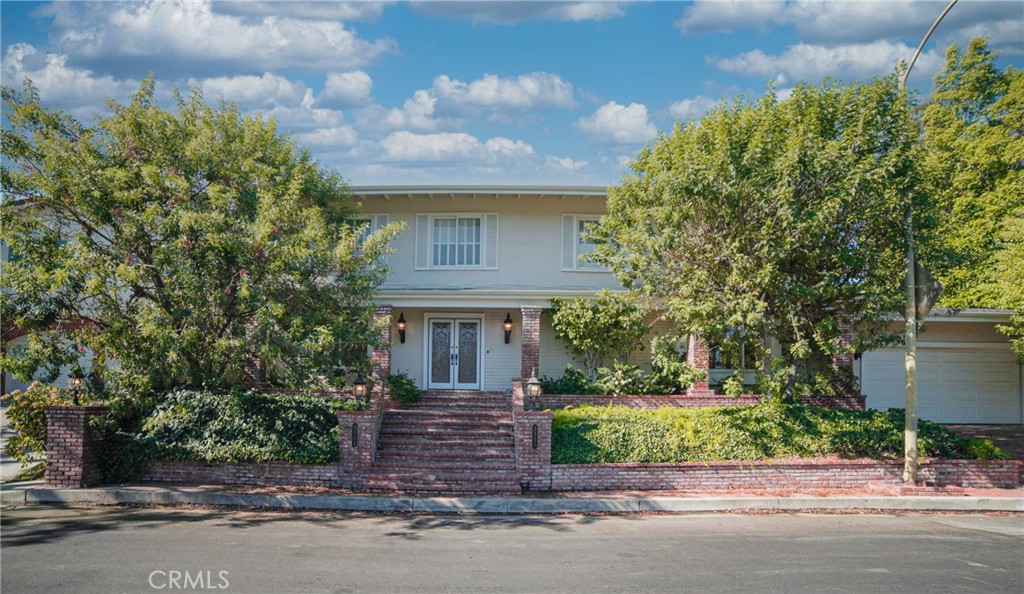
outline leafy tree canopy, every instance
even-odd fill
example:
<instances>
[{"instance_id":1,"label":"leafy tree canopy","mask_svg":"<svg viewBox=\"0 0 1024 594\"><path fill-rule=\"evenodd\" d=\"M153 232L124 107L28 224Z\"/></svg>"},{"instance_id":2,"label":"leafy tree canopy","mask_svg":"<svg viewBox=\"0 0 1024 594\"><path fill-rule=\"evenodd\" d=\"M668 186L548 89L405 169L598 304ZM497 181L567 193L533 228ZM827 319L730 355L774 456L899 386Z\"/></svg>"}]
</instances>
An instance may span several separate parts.
<instances>
[{"instance_id":1,"label":"leafy tree canopy","mask_svg":"<svg viewBox=\"0 0 1024 594\"><path fill-rule=\"evenodd\" d=\"M1020 245L1024 216L1024 71L1013 69L999 70L995 64L996 54L988 49L986 38L974 38L965 50L954 44L947 49L944 68L936 75L934 90L922 110L923 135L921 145L922 178L935 226L921 237L921 256L945 286L940 305L956 308L979 307L1011 308L1024 314L1024 283L1019 282L1024 260ZM1024 326L1018 322L1010 332L1024 337ZM1024 355L1024 343L1017 350Z\"/></svg>"},{"instance_id":2,"label":"leafy tree canopy","mask_svg":"<svg viewBox=\"0 0 1024 594\"><path fill-rule=\"evenodd\" d=\"M877 321L901 308L904 259L903 213L915 184L913 150L916 133L911 108L894 75L865 84L843 85L828 81L820 86L798 85L784 101L771 92L756 101L739 100L713 108L700 122L676 126L640 152L620 185L609 190L608 214L595 231L596 260L610 267L632 295L667 311L683 333L696 332L719 344L752 336L771 336L779 340L789 378L782 391L790 394L832 372L829 357L836 351L841 315L863 328L865 339L879 335ZM769 370L767 349L760 355L763 370Z\"/></svg>"},{"instance_id":3,"label":"leafy tree canopy","mask_svg":"<svg viewBox=\"0 0 1024 594\"><path fill-rule=\"evenodd\" d=\"M36 89L27 80L23 92L4 87L2 239L14 255L3 271L1 313L6 330L13 326L28 333L28 347L6 353L2 365L24 379L38 372L50 378L89 348L103 376L130 390L159 392L178 385L226 387L241 382L254 361L261 361L261 379L276 385L300 387L311 383L339 384L347 368L365 364L365 345L374 337L371 296L387 274L383 262L396 225L361 238L356 206L339 176L324 170L289 138L278 134L274 122L242 115L235 104L206 105L198 88L185 98L176 93L177 110L168 111L156 106L154 80L146 79L127 105L110 101L111 115L88 126L41 104Z\"/></svg>"}]
</instances>

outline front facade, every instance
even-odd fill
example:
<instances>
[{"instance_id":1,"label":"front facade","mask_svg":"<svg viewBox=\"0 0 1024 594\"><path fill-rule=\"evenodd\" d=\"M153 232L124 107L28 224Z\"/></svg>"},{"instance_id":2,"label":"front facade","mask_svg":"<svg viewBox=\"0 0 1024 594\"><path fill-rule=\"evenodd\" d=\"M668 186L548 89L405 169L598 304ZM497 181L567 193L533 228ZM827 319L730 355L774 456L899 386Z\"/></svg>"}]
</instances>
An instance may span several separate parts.
<instances>
[{"instance_id":1,"label":"front facade","mask_svg":"<svg viewBox=\"0 0 1024 594\"><path fill-rule=\"evenodd\" d=\"M559 377L574 358L555 337L548 318L539 314L555 298L589 297L601 289L622 289L609 272L579 258L594 247L582 239L581 232L605 212L606 190L602 187L525 187L411 186L407 187L353 187L354 195L363 204L364 217L375 227L398 221L405 224L389 263L392 272L379 293L378 303L392 307L392 324L405 320L404 341L395 325L392 329L391 370L407 373L423 389L508 390L512 378L527 377L535 367L537 375ZM926 323L921 334L919 361L921 418L950 423L1021 423L1024 419L1024 373L1006 338L994 326L1007 321L1009 312L981 310L956 313L938 311ZM902 349L883 349L863 354L853 365L870 409L901 408L903 401ZM712 360L711 381L732 375L733 370L716 369ZM635 354L631 363L646 364L644 352ZM511 331L506 342L505 320L511 320Z\"/></svg>"},{"instance_id":2,"label":"front facade","mask_svg":"<svg viewBox=\"0 0 1024 594\"><path fill-rule=\"evenodd\" d=\"M511 380L536 370L538 375L560 376L571 359L563 345L556 343L549 322L538 314L554 297L571 298L591 295L603 288L620 288L611 274L579 258L593 247L581 239L580 232L605 212L605 189L593 187L503 188L495 187L357 187L352 190L363 206L364 217L375 227L401 221L406 227L394 243L395 253L388 261L392 272L379 291L378 302L393 307L393 322L405 320L404 342L396 326L392 331L391 370L407 373L422 389L507 390ZM530 337L524 346L524 328L539 323L539 352L532 356ZM506 341L505 320L511 320L511 329Z\"/></svg>"}]
</instances>

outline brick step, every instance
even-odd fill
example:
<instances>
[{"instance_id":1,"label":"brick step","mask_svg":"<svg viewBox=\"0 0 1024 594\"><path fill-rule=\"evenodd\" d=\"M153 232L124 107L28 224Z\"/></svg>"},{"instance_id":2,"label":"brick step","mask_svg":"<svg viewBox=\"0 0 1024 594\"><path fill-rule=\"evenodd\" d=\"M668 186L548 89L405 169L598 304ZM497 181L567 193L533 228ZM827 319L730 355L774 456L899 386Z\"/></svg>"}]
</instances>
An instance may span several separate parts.
<instances>
[{"instance_id":1,"label":"brick step","mask_svg":"<svg viewBox=\"0 0 1024 594\"><path fill-rule=\"evenodd\" d=\"M385 456L378 455L375 468L379 470L384 468L395 469L441 469L464 470L515 470L515 460L513 456L492 459L466 456L462 457L428 456L410 457L391 453Z\"/></svg>"},{"instance_id":2,"label":"brick step","mask_svg":"<svg viewBox=\"0 0 1024 594\"><path fill-rule=\"evenodd\" d=\"M377 459L381 461L396 459L419 460L438 460L445 459L455 461L464 461L468 462L477 461L483 462L496 461L514 461L514 454L510 446L500 447L489 447L464 449L448 448L439 448L427 446L411 446L405 447L396 447L386 446L377 452Z\"/></svg>"},{"instance_id":3,"label":"brick step","mask_svg":"<svg viewBox=\"0 0 1024 594\"><path fill-rule=\"evenodd\" d=\"M412 476L413 477L427 477L430 481L439 482L484 482L514 480L517 476L515 468L501 468L483 469L448 467L424 467L394 466L388 465L374 468L372 476L391 478Z\"/></svg>"},{"instance_id":4,"label":"brick step","mask_svg":"<svg viewBox=\"0 0 1024 594\"><path fill-rule=\"evenodd\" d=\"M410 450L421 449L435 451L442 451L467 454L465 453L483 452L487 453L500 452L512 452L514 447L514 437L500 437L467 439L454 436L393 435L382 437L378 442L380 450Z\"/></svg>"},{"instance_id":5,"label":"brick step","mask_svg":"<svg viewBox=\"0 0 1024 594\"><path fill-rule=\"evenodd\" d=\"M513 418L512 412L481 410L483 411L467 411L463 412L447 410L404 410L402 411L390 411L384 414L384 422L423 422L435 420L462 420L495 421L507 423L511 423Z\"/></svg>"},{"instance_id":6,"label":"brick step","mask_svg":"<svg viewBox=\"0 0 1024 594\"><path fill-rule=\"evenodd\" d=\"M457 425L435 426L413 425L386 425L381 428L380 435L385 436L398 435L432 437L449 437L463 439L505 437L511 438L513 434L510 429L477 425Z\"/></svg>"},{"instance_id":7,"label":"brick step","mask_svg":"<svg viewBox=\"0 0 1024 594\"><path fill-rule=\"evenodd\" d=\"M420 398L412 403L414 405L419 404L442 405L448 406L459 405L499 405L506 406L510 404L510 400L506 399L497 399L470 397L447 397L445 398Z\"/></svg>"},{"instance_id":8,"label":"brick step","mask_svg":"<svg viewBox=\"0 0 1024 594\"><path fill-rule=\"evenodd\" d=\"M491 411L496 412L511 412L511 406L509 403L499 402L463 402L417 402L412 404L404 410L409 411L459 411L474 412L478 411L483 412Z\"/></svg>"},{"instance_id":9,"label":"brick step","mask_svg":"<svg viewBox=\"0 0 1024 594\"><path fill-rule=\"evenodd\" d=\"M504 483L492 485L453 485L442 483L416 483L410 484L394 481L367 481L363 488L369 492L384 493L395 495L424 496L486 496L506 494L521 494L521 486L516 483Z\"/></svg>"}]
</instances>

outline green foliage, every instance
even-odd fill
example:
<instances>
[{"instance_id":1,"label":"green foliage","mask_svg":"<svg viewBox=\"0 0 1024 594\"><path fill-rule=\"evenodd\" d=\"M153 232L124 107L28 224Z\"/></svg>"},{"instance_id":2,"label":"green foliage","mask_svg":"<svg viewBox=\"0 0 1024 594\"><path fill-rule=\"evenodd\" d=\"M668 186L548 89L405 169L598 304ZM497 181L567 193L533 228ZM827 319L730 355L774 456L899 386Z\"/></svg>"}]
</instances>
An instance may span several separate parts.
<instances>
[{"instance_id":1,"label":"green foliage","mask_svg":"<svg viewBox=\"0 0 1024 594\"><path fill-rule=\"evenodd\" d=\"M8 438L4 447L5 453L21 463L26 463L42 457L46 450L47 425L45 407L72 404L73 391L33 381L24 391L16 390L4 396L8 406L6 415L15 434Z\"/></svg>"},{"instance_id":2,"label":"green foliage","mask_svg":"<svg viewBox=\"0 0 1024 594\"><path fill-rule=\"evenodd\" d=\"M580 464L626 462L697 462L731 460L766 460L789 457L837 456L895 459L903 455L903 414L898 412L832 410L773 401L750 407L729 407L694 409L665 408L648 410L619 406L609 407L588 406L554 411L552 457L555 464ZM922 455L930 457L998 459L1004 455L988 441L975 442L964 439L944 427L923 420L919 426L920 436L919 445Z\"/></svg>"},{"instance_id":3,"label":"green foliage","mask_svg":"<svg viewBox=\"0 0 1024 594\"><path fill-rule=\"evenodd\" d=\"M644 321L644 312L634 301L622 295L603 290L598 295L597 300L576 299L572 301L566 301L556 298L551 301L552 325L557 339L564 341L583 366L583 371L592 379L596 377L598 367L612 359L623 361L629 353L639 347L642 339L651 329Z\"/></svg>"},{"instance_id":4,"label":"green foliage","mask_svg":"<svg viewBox=\"0 0 1024 594\"><path fill-rule=\"evenodd\" d=\"M414 403L418 398L420 394L420 390L416 385L414 380L405 373L400 371L395 371L390 374L388 381L388 390L391 395L398 398L403 405L408 405Z\"/></svg>"},{"instance_id":5,"label":"green foliage","mask_svg":"<svg viewBox=\"0 0 1024 594\"><path fill-rule=\"evenodd\" d=\"M726 345L750 337L773 336L781 343L790 375L784 392L793 395L797 381L808 381L828 367L838 344L840 311L858 327L862 341L873 340L883 329L877 322L900 309L904 238L901 222L908 197L916 198L912 146L917 134L908 102L894 75L865 84L841 85L830 81L816 87L801 84L782 102L771 92L755 102L740 100L714 108L698 123L677 126L643 149L631 164L631 173L609 191L608 212L594 232L597 261L610 268L636 301L659 303L683 334L698 332L712 344Z\"/></svg>"},{"instance_id":6,"label":"green foliage","mask_svg":"<svg viewBox=\"0 0 1024 594\"><path fill-rule=\"evenodd\" d=\"M338 460L338 427L336 411L353 409L355 404L346 400L313 396L268 394L253 390L245 391L236 390L224 393L180 389L170 393L145 422L139 438L153 440L156 458L172 460L233 461L284 461L300 463L326 463Z\"/></svg>"},{"instance_id":7,"label":"green foliage","mask_svg":"<svg viewBox=\"0 0 1024 594\"><path fill-rule=\"evenodd\" d=\"M399 225L376 231L360 242L360 229L351 224L358 209L342 179L323 168L261 116L244 116L234 104L206 105L198 89L187 98L178 96L175 112L158 108L154 80L146 79L127 105L110 101L111 115L88 126L59 111L45 108L31 82L20 92L3 87L4 115L0 236L18 257L5 265L0 296L3 321L29 331L28 347L10 352L0 363L21 379L39 371L52 376L87 347L98 354L98 372L127 393L162 393L175 386L232 387L244 378L248 362L260 360L261 382L298 388L312 383L340 385L348 369L366 365L365 344L373 342L372 295L387 273L383 261Z\"/></svg>"},{"instance_id":8,"label":"green foliage","mask_svg":"<svg viewBox=\"0 0 1024 594\"><path fill-rule=\"evenodd\" d=\"M543 391L548 394L584 395L668 395L678 393L690 384L680 385L674 382L670 376L654 372L646 373L638 366L615 362L612 367L601 367L597 369L595 379L569 365L561 378L555 379L543 375L540 380ZM689 375L696 376L695 372Z\"/></svg>"},{"instance_id":9,"label":"green foliage","mask_svg":"<svg viewBox=\"0 0 1024 594\"><path fill-rule=\"evenodd\" d=\"M562 377L557 379L542 375L539 379L543 392L547 394L556 394L577 395L596 394L600 393L593 380L586 374L575 368L571 364L566 367L565 372Z\"/></svg>"},{"instance_id":10,"label":"green foliage","mask_svg":"<svg viewBox=\"0 0 1024 594\"><path fill-rule=\"evenodd\" d=\"M651 367L652 371L647 380L651 393L666 394L675 394L684 392L693 382L704 378L704 372L698 370L687 362L685 352L678 347L679 338L668 336L656 336L651 339L650 344Z\"/></svg>"},{"instance_id":11,"label":"green foliage","mask_svg":"<svg viewBox=\"0 0 1024 594\"><path fill-rule=\"evenodd\" d=\"M996 53L987 49L987 38L974 38L964 51L956 43L947 48L945 66L935 77L934 90L922 112L923 135L920 148L924 187L928 196L930 210L921 211L934 223L920 234L920 257L945 286L939 305L956 308L979 307L1008 307L1024 313L1024 293L1020 270L1024 268L1024 253L1019 246L1024 236L1024 132L1024 71L1011 68L1001 71L995 66Z\"/></svg>"}]
</instances>

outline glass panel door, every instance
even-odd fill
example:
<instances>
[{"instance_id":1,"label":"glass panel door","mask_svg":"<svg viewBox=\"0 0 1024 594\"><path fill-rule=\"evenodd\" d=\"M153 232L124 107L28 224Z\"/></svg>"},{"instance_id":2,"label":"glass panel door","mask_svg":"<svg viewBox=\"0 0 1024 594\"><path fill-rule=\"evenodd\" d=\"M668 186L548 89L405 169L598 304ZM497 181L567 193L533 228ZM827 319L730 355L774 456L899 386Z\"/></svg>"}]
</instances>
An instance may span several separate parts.
<instances>
[{"instance_id":1,"label":"glass panel door","mask_svg":"<svg viewBox=\"0 0 1024 594\"><path fill-rule=\"evenodd\" d=\"M452 328L453 324L451 320L431 320L429 338L429 369L428 388L452 388L452 371L454 359L452 340Z\"/></svg>"},{"instance_id":2,"label":"glass panel door","mask_svg":"<svg viewBox=\"0 0 1024 594\"><path fill-rule=\"evenodd\" d=\"M478 358L479 348L479 330L480 322L460 320L457 322L458 334L458 342L455 360L456 374L456 387L460 389L474 389L479 388Z\"/></svg>"},{"instance_id":3,"label":"glass panel door","mask_svg":"<svg viewBox=\"0 0 1024 594\"><path fill-rule=\"evenodd\" d=\"M428 378L428 389L459 389L474 390L481 388L481 376L482 354L480 346L482 319L439 319L431 318L428 325L429 329L426 358Z\"/></svg>"}]
</instances>

